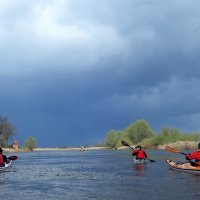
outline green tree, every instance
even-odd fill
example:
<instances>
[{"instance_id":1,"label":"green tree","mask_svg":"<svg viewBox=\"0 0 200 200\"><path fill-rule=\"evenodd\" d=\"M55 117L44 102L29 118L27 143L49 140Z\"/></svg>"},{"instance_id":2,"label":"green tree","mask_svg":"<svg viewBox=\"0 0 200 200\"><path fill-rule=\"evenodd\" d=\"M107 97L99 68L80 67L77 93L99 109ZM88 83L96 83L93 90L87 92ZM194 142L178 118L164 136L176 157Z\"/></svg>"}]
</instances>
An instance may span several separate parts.
<instances>
[{"instance_id":1,"label":"green tree","mask_svg":"<svg viewBox=\"0 0 200 200\"><path fill-rule=\"evenodd\" d=\"M105 143L106 146L113 148L117 148L117 147L119 143L119 141L122 135L122 132L120 131L110 130L106 136Z\"/></svg>"},{"instance_id":2,"label":"green tree","mask_svg":"<svg viewBox=\"0 0 200 200\"><path fill-rule=\"evenodd\" d=\"M13 125L9 122L7 117L0 116L0 145L4 147L6 147L8 144L8 142L12 137L14 133L15 129Z\"/></svg>"},{"instance_id":3,"label":"green tree","mask_svg":"<svg viewBox=\"0 0 200 200\"><path fill-rule=\"evenodd\" d=\"M153 134L153 132L150 126L146 120L142 119L136 121L130 125L125 129L124 134L130 139L133 144L136 144L140 142L144 139L146 138L150 138Z\"/></svg>"},{"instance_id":4,"label":"green tree","mask_svg":"<svg viewBox=\"0 0 200 200\"><path fill-rule=\"evenodd\" d=\"M32 149L36 148L37 145L36 140L33 136L30 136L25 142L25 146L24 144L25 148L27 148L31 150L34 150Z\"/></svg>"},{"instance_id":5,"label":"green tree","mask_svg":"<svg viewBox=\"0 0 200 200\"><path fill-rule=\"evenodd\" d=\"M155 146L171 143L178 141L181 141L182 140L182 136L177 128L169 128L165 127L167 128L163 128L160 133L156 134L152 139L152 144Z\"/></svg>"}]
</instances>

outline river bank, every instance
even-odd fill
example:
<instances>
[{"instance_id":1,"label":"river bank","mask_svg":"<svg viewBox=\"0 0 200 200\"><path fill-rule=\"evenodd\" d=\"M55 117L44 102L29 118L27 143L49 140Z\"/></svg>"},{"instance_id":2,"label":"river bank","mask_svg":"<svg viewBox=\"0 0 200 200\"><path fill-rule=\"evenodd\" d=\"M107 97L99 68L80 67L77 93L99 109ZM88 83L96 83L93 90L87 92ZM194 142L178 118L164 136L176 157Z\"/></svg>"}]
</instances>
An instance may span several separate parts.
<instances>
[{"instance_id":1,"label":"river bank","mask_svg":"<svg viewBox=\"0 0 200 200\"><path fill-rule=\"evenodd\" d=\"M110 149L110 148L102 146L103 147L65 147L67 148L55 147L41 148L39 147L34 149L33 151L80 151L97 150L106 150ZM165 146L169 146L173 148L175 148L181 150L193 150L197 149L198 143L199 142L189 141L177 141L179 142L164 144L166 145L159 145L155 148L152 149L165 149ZM8 153L21 152L31 152L31 150L24 148L15 149L11 148L3 148L4 152ZM117 149L117 150L121 150L129 148L130 147L122 146L118 148ZM133 146L132 146L133 148L135 147Z\"/></svg>"},{"instance_id":2,"label":"river bank","mask_svg":"<svg viewBox=\"0 0 200 200\"><path fill-rule=\"evenodd\" d=\"M110 149L107 147L83 147L85 148L81 147L68 147L64 148L58 147L47 147L41 148L43 147L37 147L39 148L34 148L32 151L81 151L96 150L101 150ZM31 150L30 150L26 148L12 149L14 148L3 148L3 151L6 153L24 152L31 152Z\"/></svg>"}]
</instances>

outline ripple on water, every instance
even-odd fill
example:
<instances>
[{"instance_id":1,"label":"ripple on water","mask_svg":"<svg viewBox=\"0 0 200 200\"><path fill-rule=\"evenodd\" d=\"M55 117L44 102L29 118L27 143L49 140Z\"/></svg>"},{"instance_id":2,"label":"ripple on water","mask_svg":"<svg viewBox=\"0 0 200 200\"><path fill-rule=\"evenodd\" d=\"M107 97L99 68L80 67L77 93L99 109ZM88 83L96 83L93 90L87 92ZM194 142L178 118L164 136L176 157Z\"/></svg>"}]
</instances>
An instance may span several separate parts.
<instances>
[{"instance_id":1,"label":"ripple on water","mask_svg":"<svg viewBox=\"0 0 200 200\"><path fill-rule=\"evenodd\" d=\"M113 151L102 150L104 151L89 151L85 152L71 151L40 152L26 153L18 154L19 158L9 170L0 174L0 180L1 196L6 195L7 199L12 200L17 199L24 200L28 200L40 199L44 200L54 199L58 200L67 199L91 199L108 200L139 199L145 200L148 199L177 199L181 198L182 200L191 199L200 199L199 186L200 176L196 176L177 172L170 170L163 160L169 159L169 155L162 151L149 151L147 155L152 155L152 159L154 159L158 162L141 165L134 165L131 161L132 158L129 150ZM170 159L177 159L175 156Z\"/></svg>"}]
</instances>

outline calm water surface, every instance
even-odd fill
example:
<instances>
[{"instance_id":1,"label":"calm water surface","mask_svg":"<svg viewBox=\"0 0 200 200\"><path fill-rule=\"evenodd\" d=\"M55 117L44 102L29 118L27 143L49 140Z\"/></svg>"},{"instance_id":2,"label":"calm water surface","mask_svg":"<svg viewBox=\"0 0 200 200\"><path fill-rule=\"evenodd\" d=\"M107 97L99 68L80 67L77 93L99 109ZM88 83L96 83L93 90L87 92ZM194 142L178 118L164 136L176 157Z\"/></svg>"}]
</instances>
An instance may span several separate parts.
<instances>
[{"instance_id":1,"label":"calm water surface","mask_svg":"<svg viewBox=\"0 0 200 200\"><path fill-rule=\"evenodd\" d=\"M6 171L0 173L0 186L1 196L8 200L51 200L79 199L88 200L92 199L105 200L116 200L133 199L140 200L153 199L172 200L179 199L183 200L194 199L192 200L200 199L200 175L196 175L188 173L170 170L164 160L171 159L178 161L185 161L182 155L159 150L147 150L149 158L156 160L158 162L148 163L144 165L137 164L133 164L130 150L101 150L99 151L87 151L83 152L77 151L49 151L26 153L18 153L19 159L15 161L11 168Z\"/></svg>"}]
</instances>

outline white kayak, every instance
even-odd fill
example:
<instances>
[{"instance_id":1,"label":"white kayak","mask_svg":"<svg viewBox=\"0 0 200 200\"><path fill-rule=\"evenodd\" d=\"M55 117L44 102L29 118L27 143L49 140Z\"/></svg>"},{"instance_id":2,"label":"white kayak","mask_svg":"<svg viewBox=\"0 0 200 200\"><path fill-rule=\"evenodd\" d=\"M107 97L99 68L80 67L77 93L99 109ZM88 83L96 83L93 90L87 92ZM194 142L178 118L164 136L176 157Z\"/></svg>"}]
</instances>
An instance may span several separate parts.
<instances>
[{"instance_id":1,"label":"white kayak","mask_svg":"<svg viewBox=\"0 0 200 200\"><path fill-rule=\"evenodd\" d=\"M146 159L138 159L134 158L133 163L145 163L150 162Z\"/></svg>"},{"instance_id":2,"label":"white kayak","mask_svg":"<svg viewBox=\"0 0 200 200\"><path fill-rule=\"evenodd\" d=\"M11 159L9 163L5 163L4 166L0 166L0 171L4 170L10 167L12 163L12 161Z\"/></svg>"}]
</instances>

